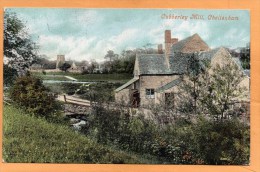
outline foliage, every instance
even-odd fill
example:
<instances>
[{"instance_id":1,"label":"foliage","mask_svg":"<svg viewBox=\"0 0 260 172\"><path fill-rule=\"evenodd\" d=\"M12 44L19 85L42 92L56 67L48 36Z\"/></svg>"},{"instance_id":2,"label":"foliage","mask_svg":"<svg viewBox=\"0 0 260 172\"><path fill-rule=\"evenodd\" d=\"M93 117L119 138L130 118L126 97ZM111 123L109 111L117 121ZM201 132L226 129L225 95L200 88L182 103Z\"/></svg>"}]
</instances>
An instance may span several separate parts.
<instances>
[{"instance_id":1,"label":"foliage","mask_svg":"<svg viewBox=\"0 0 260 172\"><path fill-rule=\"evenodd\" d=\"M247 164L249 159L249 127L245 124L237 120L229 120L220 122L216 122L202 118L198 119L198 123L193 123L187 119L177 118L174 125L168 124L161 126L154 123L154 121L143 118L141 114L137 116L130 116L130 109L117 108L107 109L103 108L101 104L97 103L93 109L92 116L89 120L91 125L83 129L83 132L88 136L94 137L98 142L116 146L124 150L136 152L156 157L158 161L171 164Z\"/></svg>"},{"instance_id":2,"label":"foliage","mask_svg":"<svg viewBox=\"0 0 260 172\"><path fill-rule=\"evenodd\" d=\"M113 102L114 100L114 90L120 86L121 84L117 82L116 83L106 82L101 82L97 83L92 83L88 85L80 87L77 93L77 94L81 94L81 96L82 98L96 102Z\"/></svg>"},{"instance_id":3,"label":"foliage","mask_svg":"<svg viewBox=\"0 0 260 172\"><path fill-rule=\"evenodd\" d=\"M183 82L180 84L178 96L178 109L181 113L192 114L196 115L199 114L209 114L216 119L221 120L229 115L232 110L232 106L235 106L235 101L244 96L245 92L245 88L240 85L240 84L244 77L242 72L238 66L233 62L230 61L221 65L217 64L213 67L212 67L205 63L202 65L197 65L197 67L200 71L195 72L196 74L188 72L183 78ZM195 66L195 62L191 63Z\"/></svg>"},{"instance_id":4,"label":"foliage","mask_svg":"<svg viewBox=\"0 0 260 172\"><path fill-rule=\"evenodd\" d=\"M194 138L194 147L197 148L196 152L199 156L203 160L205 164L236 164L234 165L243 164L249 164L249 141L250 143L249 135L250 135L249 131L249 127L245 124L240 122L236 119L232 120L220 121L215 122L202 120L201 119L194 129L196 135Z\"/></svg>"},{"instance_id":5,"label":"foliage","mask_svg":"<svg viewBox=\"0 0 260 172\"><path fill-rule=\"evenodd\" d=\"M49 60L49 57L45 55L40 55L35 59L34 63L37 64L41 65L43 69L55 69L56 67L56 61L53 61Z\"/></svg>"},{"instance_id":6,"label":"foliage","mask_svg":"<svg viewBox=\"0 0 260 172\"><path fill-rule=\"evenodd\" d=\"M182 78L183 81L181 82L177 96L177 107L179 111L185 114L192 114L196 115L200 110L198 109L200 108L199 103L199 97L201 96L203 81L201 81L201 75L207 75L202 67L198 57L193 54L189 57L189 59L187 69L188 72Z\"/></svg>"},{"instance_id":7,"label":"foliage","mask_svg":"<svg viewBox=\"0 0 260 172\"><path fill-rule=\"evenodd\" d=\"M88 69L86 69L81 73L84 74L90 74L97 73L97 70L99 73L99 65L95 59L92 59L90 63L87 68Z\"/></svg>"},{"instance_id":8,"label":"foliage","mask_svg":"<svg viewBox=\"0 0 260 172\"><path fill-rule=\"evenodd\" d=\"M242 65L243 69L250 69L250 52L249 50L249 54L241 53L240 58Z\"/></svg>"},{"instance_id":9,"label":"foliage","mask_svg":"<svg viewBox=\"0 0 260 172\"><path fill-rule=\"evenodd\" d=\"M246 89L242 86L240 84L244 77L242 72L236 64L232 63L228 63L221 66L217 64L213 69L212 67L212 73L207 75L204 75L204 85L205 87L203 88L204 92L202 94L201 98L202 106L206 109L206 113L208 113L218 119L223 120L223 118L227 117L227 113L232 110L232 105L234 105L235 101L244 96L245 90Z\"/></svg>"},{"instance_id":10,"label":"foliage","mask_svg":"<svg viewBox=\"0 0 260 172\"><path fill-rule=\"evenodd\" d=\"M113 60L117 59L119 55L114 53L114 51L110 50L108 50L107 53L104 58L107 59L109 59L110 62Z\"/></svg>"},{"instance_id":11,"label":"foliage","mask_svg":"<svg viewBox=\"0 0 260 172\"><path fill-rule=\"evenodd\" d=\"M126 50L122 51L121 55L116 54L111 50L109 50L106 55L105 58L106 59L110 59L104 63L103 68L103 73L133 73L135 60L136 54L137 53L136 50Z\"/></svg>"},{"instance_id":12,"label":"foliage","mask_svg":"<svg viewBox=\"0 0 260 172\"><path fill-rule=\"evenodd\" d=\"M76 133L67 126L59 124L50 123L43 119L26 114L23 110L10 106L4 106L3 127L3 158L5 162L12 163L10 162L21 163L129 163L156 163L156 162L148 160L138 155L132 153L132 154L117 150L114 148L102 145L95 142L82 134Z\"/></svg>"},{"instance_id":13,"label":"foliage","mask_svg":"<svg viewBox=\"0 0 260 172\"><path fill-rule=\"evenodd\" d=\"M69 95L71 95L75 94L77 90L81 87L82 84L68 83L61 83L60 86L60 90Z\"/></svg>"},{"instance_id":14,"label":"foliage","mask_svg":"<svg viewBox=\"0 0 260 172\"><path fill-rule=\"evenodd\" d=\"M4 64L4 65L3 69L4 67L3 75L4 73L3 79L4 79L3 83L4 81L4 86L8 86L12 85L18 74L17 73L16 69L12 68L7 65Z\"/></svg>"},{"instance_id":15,"label":"foliage","mask_svg":"<svg viewBox=\"0 0 260 172\"><path fill-rule=\"evenodd\" d=\"M41 80L38 78L33 77L29 75L30 76L24 76L17 78L13 86L10 91L10 98L20 106L24 107L29 112L37 115L44 116L48 117L47 116L51 115L51 113L57 111L58 107L57 103L55 102L55 98L43 84Z\"/></svg>"},{"instance_id":16,"label":"foliage","mask_svg":"<svg viewBox=\"0 0 260 172\"><path fill-rule=\"evenodd\" d=\"M36 58L37 56L37 48L34 43L29 36L29 35L26 30L27 29L23 21L19 19L15 13L8 12L8 11L9 10L5 11L4 20L4 58L6 59L8 66L14 68L18 73L18 75L23 75L27 72L26 71Z\"/></svg>"},{"instance_id":17,"label":"foliage","mask_svg":"<svg viewBox=\"0 0 260 172\"><path fill-rule=\"evenodd\" d=\"M67 72L67 70L72 66L70 64L65 62L65 64L64 62L61 66L60 64L60 68L59 66L60 70L65 71L63 72Z\"/></svg>"}]
</instances>

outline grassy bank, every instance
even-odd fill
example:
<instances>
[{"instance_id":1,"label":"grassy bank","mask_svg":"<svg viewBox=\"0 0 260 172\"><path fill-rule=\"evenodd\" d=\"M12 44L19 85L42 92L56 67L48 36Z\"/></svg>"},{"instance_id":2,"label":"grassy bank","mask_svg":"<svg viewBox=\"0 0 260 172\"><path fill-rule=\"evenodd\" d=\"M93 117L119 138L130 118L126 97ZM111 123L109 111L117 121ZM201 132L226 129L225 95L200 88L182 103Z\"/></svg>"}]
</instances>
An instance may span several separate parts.
<instances>
[{"instance_id":1,"label":"grassy bank","mask_svg":"<svg viewBox=\"0 0 260 172\"><path fill-rule=\"evenodd\" d=\"M69 127L58 124L48 123L46 120L34 117L27 114L23 111L12 106L5 105L4 110L3 127L4 125L3 146L3 158L5 162L41 163L153 163L137 155L131 154L98 144L87 137L73 131Z\"/></svg>"}]
</instances>

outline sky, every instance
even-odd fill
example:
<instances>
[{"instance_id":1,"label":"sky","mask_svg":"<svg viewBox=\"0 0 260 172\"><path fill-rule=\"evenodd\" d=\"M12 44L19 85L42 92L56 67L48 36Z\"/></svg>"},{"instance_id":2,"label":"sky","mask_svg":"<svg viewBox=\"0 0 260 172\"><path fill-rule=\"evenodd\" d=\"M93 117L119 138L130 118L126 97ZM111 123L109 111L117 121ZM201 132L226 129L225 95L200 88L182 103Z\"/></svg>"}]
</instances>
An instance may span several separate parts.
<instances>
[{"instance_id":1,"label":"sky","mask_svg":"<svg viewBox=\"0 0 260 172\"><path fill-rule=\"evenodd\" d=\"M158 44L164 44L164 30L171 30L172 36L181 40L196 33L198 33L205 42L212 48L223 46L231 48L243 47L250 42L250 13L246 10L191 10L169 9L96 9L54 8L7 8L6 11L15 12L20 19L24 22L31 37L39 46L39 54L47 55L50 59L55 60L58 54L64 54L66 59L74 60L78 61L95 59L97 61L102 61L108 50L112 50L119 55L124 50L141 48L147 44L153 44L152 48L156 48ZM203 16L203 19L196 19L191 17L195 15ZM219 20L219 17L226 17L227 20ZM215 19L209 18L211 16L215 16Z\"/></svg>"}]
</instances>

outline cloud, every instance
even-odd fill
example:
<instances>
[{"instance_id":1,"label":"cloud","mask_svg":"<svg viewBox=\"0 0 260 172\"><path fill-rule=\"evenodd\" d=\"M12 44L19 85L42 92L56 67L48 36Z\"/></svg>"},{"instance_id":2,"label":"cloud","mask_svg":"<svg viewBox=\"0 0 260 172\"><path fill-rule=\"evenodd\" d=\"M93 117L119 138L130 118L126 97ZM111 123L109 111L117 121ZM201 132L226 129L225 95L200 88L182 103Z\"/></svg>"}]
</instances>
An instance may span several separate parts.
<instances>
[{"instance_id":1,"label":"cloud","mask_svg":"<svg viewBox=\"0 0 260 172\"><path fill-rule=\"evenodd\" d=\"M63 54L67 57L72 59L81 60L88 58L87 55L89 54L88 51L91 50L91 46L93 45L96 38L95 37L89 38L84 38L66 37L66 38L59 36L46 36L44 35L39 37L40 54L45 54L53 59L55 59L58 54Z\"/></svg>"},{"instance_id":2,"label":"cloud","mask_svg":"<svg viewBox=\"0 0 260 172\"><path fill-rule=\"evenodd\" d=\"M135 45L135 41L137 36L138 29L128 29L117 35L112 36L107 39L97 39L97 37L83 38L85 37L72 37L52 36L48 36L44 35L39 37L40 54L45 54L49 56L54 60L58 54L64 54L68 58L74 59L79 61L80 60L87 60L94 59L98 61L102 61L104 57L108 50L112 50L116 53L120 53L123 49L127 48L131 45Z\"/></svg>"},{"instance_id":3,"label":"cloud","mask_svg":"<svg viewBox=\"0 0 260 172\"><path fill-rule=\"evenodd\" d=\"M168 13L188 15L192 14L195 10L146 10L142 9L138 10L126 9L117 10L113 9L50 9L35 8L17 9L12 8L12 10L17 12L24 21L28 21L26 24L35 41L39 43L40 47L40 53L56 58L56 55L61 53L77 60L82 60L95 59L101 61L109 49L120 54L122 50L126 49L142 47L147 43L156 44L164 43L164 31L167 29L172 31L172 36L181 40L193 34L198 33L202 38L210 47L227 46L231 45L236 47L245 45L250 40L249 27L249 13L245 11L238 11L224 10L209 11L213 14L231 14L238 15L242 20L229 22L223 21L175 20L164 20L160 17L162 13ZM207 15L210 12L206 10L197 10L196 12Z\"/></svg>"}]
</instances>

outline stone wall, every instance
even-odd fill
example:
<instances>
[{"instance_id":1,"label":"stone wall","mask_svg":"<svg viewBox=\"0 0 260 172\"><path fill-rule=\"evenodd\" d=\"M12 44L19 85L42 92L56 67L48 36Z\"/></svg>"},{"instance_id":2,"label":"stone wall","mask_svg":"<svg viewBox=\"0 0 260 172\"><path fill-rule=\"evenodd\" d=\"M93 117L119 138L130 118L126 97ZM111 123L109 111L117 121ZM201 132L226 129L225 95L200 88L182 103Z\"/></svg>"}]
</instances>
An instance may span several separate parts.
<instances>
[{"instance_id":1,"label":"stone wall","mask_svg":"<svg viewBox=\"0 0 260 172\"><path fill-rule=\"evenodd\" d=\"M89 113L90 113L91 109L91 107L85 106L76 105L72 104L64 104L64 112L66 116L73 115L85 115Z\"/></svg>"},{"instance_id":2,"label":"stone wall","mask_svg":"<svg viewBox=\"0 0 260 172\"><path fill-rule=\"evenodd\" d=\"M130 95L130 88L128 87L120 91L115 93L115 100L116 102L122 104L120 103L127 105L130 103L130 98L131 100Z\"/></svg>"},{"instance_id":3,"label":"stone wall","mask_svg":"<svg viewBox=\"0 0 260 172\"><path fill-rule=\"evenodd\" d=\"M146 95L146 89L154 89L156 90L157 88L162 86L166 84L179 77L178 75L164 75L162 76L159 75L155 76L140 76L140 98L141 106L145 106L150 105L156 103L160 103L160 97L157 96L158 93L155 92L155 97L153 98L148 98Z\"/></svg>"}]
</instances>

